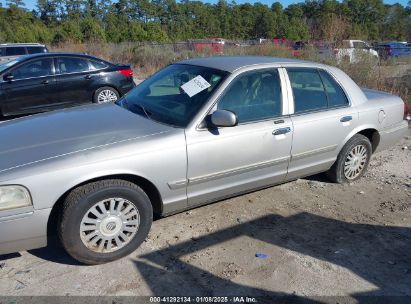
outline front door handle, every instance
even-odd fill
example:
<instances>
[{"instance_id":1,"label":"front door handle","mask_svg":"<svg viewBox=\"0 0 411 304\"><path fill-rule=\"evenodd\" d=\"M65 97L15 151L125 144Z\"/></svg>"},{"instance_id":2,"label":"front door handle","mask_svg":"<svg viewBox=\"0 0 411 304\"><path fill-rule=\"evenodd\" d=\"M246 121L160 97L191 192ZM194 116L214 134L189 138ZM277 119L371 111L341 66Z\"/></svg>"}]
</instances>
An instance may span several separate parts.
<instances>
[{"instance_id":1,"label":"front door handle","mask_svg":"<svg viewBox=\"0 0 411 304\"><path fill-rule=\"evenodd\" d=\"M340 120L340 122L347 122L352 120L352 116L345 116L346 117L342 117Z\"/></svg>"},{"instance_id":2,"label":"front door handle","mask_svg":"<svg viewBox=\"0 0 411 304\"><path fill-rule=\"evenodd\" d=\"M280 135L285 134L291 132L291 128L289 127L285 127L287 128L282 128L274 130L272 134L275 135Z\"/></svg>"},{"instance_id":3,"label":"front door handle","mask_svg":"<svg viewBox=\"0 0 411 304\"><path fill-rule=\"evenodd\" d=\"M45 80L41 83L46 85L49 84L49 80Z\"/></svg>"},{"instance_id":4,"label":"front door handle","mask_svg":"<svg viewBox=\"0 0 411 304\"><path fill-rule=\"evenodd\" d=\"M86 75L84 78L88 80L92 78L92 75Z\"/></svg>"}]
</instances>

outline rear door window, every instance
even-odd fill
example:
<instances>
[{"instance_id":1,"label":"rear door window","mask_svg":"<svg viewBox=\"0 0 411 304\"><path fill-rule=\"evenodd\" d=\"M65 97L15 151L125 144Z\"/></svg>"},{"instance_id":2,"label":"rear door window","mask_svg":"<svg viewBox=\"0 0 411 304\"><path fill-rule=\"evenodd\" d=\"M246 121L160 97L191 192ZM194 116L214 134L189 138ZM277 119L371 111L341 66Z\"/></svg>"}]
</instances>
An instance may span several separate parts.
<instances>
[{"instance_id":1,"label":"rear door window","mask_svg":"<svg viewBox=\"0 0 411 304\"><path fill-rule=\"evenodd\" d=\"M328 104L326 92L319 74L316 69L300 68L288 68L287 70L291 84L292 89L294 97L294 101L295 113L299 113L318 110L326 109Z\"/></svg>"},{"instance_id":2,"label":"rear door window","mask_svg":"<svg viewBox=\"0 0 411 304\"><path fill-rule=\"evenodd\" d=\"M86 72L90 70L88 62L88 60L83 58L73 57L59 57L56 59L57 65L58 69L59 67L60 74L78 73L82 72Z\"/></svg>"},{"instance_id":3,"label":"rear door window","mask_svg":"<svg viewBox=\"0 0 411 304\"><path fill-rule=\"evenodd\" d=\"M290 80L294 98L294 113L301 113L321 110L349 105L348 99L340 86L326 71L307 68L288 68L287 71Z\"/></svg>"},{"instance_id":4,"label":"rear door window","mask_svg":"<svg viewBox=\"0 0 411 304\"><path fill-rule=\"evenodd\" d=\"M353 42L353 47L356 49L366 49L367 47L367 45L363 42L355 41L357 42Z\"/></svg>"},{"instance_id":5,"label":"rear door window","mask_svg":"<svg viewBox=\"0 0 411 304\"><path fill-rule=\"evenodd\" d=\"M24 47L9 47L5 48L5 56L14 56L25 55L26 53L26 51Z\"/></svg>"},{"instance_id":6,"label":"rear door window","mask_svg":"<svg viewBox=\"0 0 411 304\"><path fill-rule=\"evenodd\" d=\"M91 65L91 69L96 70L98 70L106 68L108 66L102 61L94 60L90 60Z\"/></svg>"}]
</instances>

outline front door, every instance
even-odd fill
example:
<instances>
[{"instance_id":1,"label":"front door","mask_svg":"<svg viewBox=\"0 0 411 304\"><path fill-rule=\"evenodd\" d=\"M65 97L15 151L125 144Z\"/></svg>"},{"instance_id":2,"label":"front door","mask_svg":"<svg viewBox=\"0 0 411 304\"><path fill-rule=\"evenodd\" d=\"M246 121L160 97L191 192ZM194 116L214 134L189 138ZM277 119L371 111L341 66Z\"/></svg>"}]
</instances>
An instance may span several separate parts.
<instances>
[{"instance_id":1,"label":"front door","mask_svg":"<svg viewBox=\"0 0 411 304\"><path fill-rule=\"evenodd\" d=\"M3 80L2 87L4 89L6 97L6 101L2 106L3 115L10 115L26 113L32 113L39 112L52 106L57 101L58 97L54 72L53 62L51 58L43 58L30 61L19 66L5 74L14 77L10 80Z\"/></svg>"},{"instance_id":2,"label":"front door","mask_svg":"<svg viewBox=\"0 0 411 304\"><path fill-rule=\"evenodd\" d=\"M283 116L282 104L283 104L279 75L278 70L273 68L246 72L236 77L222 95L214 108L228 110L234 112L238 119L238 125L233 127L217 128L210 127L187 133L188 179L187 193L189 206L193 206L216 200L228 196L273 184L282 182L286 175L289 161L292 138L292 127L290 118Z\"/></svg>"}]
</instances>

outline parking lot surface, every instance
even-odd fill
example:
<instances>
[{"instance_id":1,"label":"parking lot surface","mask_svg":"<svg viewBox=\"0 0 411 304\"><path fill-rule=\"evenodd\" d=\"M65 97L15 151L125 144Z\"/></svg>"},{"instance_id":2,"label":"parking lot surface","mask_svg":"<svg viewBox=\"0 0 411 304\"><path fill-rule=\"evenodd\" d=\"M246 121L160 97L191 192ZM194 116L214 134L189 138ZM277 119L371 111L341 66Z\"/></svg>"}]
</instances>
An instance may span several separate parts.
<instances>
[{"instance_id":1,"label":"parking lot surface","mask_svg":"<svg viewBox=\"0 0 411 304\"><path fill-rule=\"evenodd\" d=\"M299 296L349 295L354 298L364 295L411 295L411 262L409 258L411 239L411 133L399 143L390 149L373 156L368 173L357 182L345 185L332 184L321 174L216 203L155 221L148 238L141 247L128 257L105 265L93 266L78 265L55 243L46 248L13 254L0 257L0 295L223 295L272 296L293 294Z\"/></svg>"}]
</instances>

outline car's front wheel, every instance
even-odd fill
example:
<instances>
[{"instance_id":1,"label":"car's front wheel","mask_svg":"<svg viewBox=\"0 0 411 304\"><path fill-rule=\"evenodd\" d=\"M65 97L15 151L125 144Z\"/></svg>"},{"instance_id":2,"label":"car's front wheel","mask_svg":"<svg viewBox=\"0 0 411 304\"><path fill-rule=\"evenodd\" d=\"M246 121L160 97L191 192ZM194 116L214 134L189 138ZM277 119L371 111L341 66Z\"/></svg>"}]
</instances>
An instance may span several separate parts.
<instances>
[{"instance_id":1,"label":"car's front wheel","mask_svg":"<svg viewBox=\"0 0 411 304\"><path fill-rule=\"evenodd\" d=\"M94 95L94 103L102 104L107 103L114 102L118 100L120 96L117 90L111 87L102 87L98 89L97 89Z\"/></svg>"},{"instance_id":2,"label":"car's front wheel","mask_svg":"<svg viewBox=\"0 0 411 304\"><path fill-rule=\"evenodd\" d=\"M113 179L94 182L79 187L73 190L64 201L62 214L59 227L60 238L65 249L74 259L86 264L99 264L109 262L125 256L131 253L144 241L151 227L152 221L152 206L150 200L143 190L136 185L124 180Z\"/></svg>"},{"instance_id":3,"label":"car's front wheel","mask_svg":"<svg viewBox=\"0 0 411 304\"><path fill-rule=\"evenodd\" d=\"M370 140L366 137L360 134L356 134L346 143L339 154L335 163L327 173L328 177L333 181L339 183L353 182L363 176L368 166L372 153L372 146Z\"/></svg>"}]
</instances>

